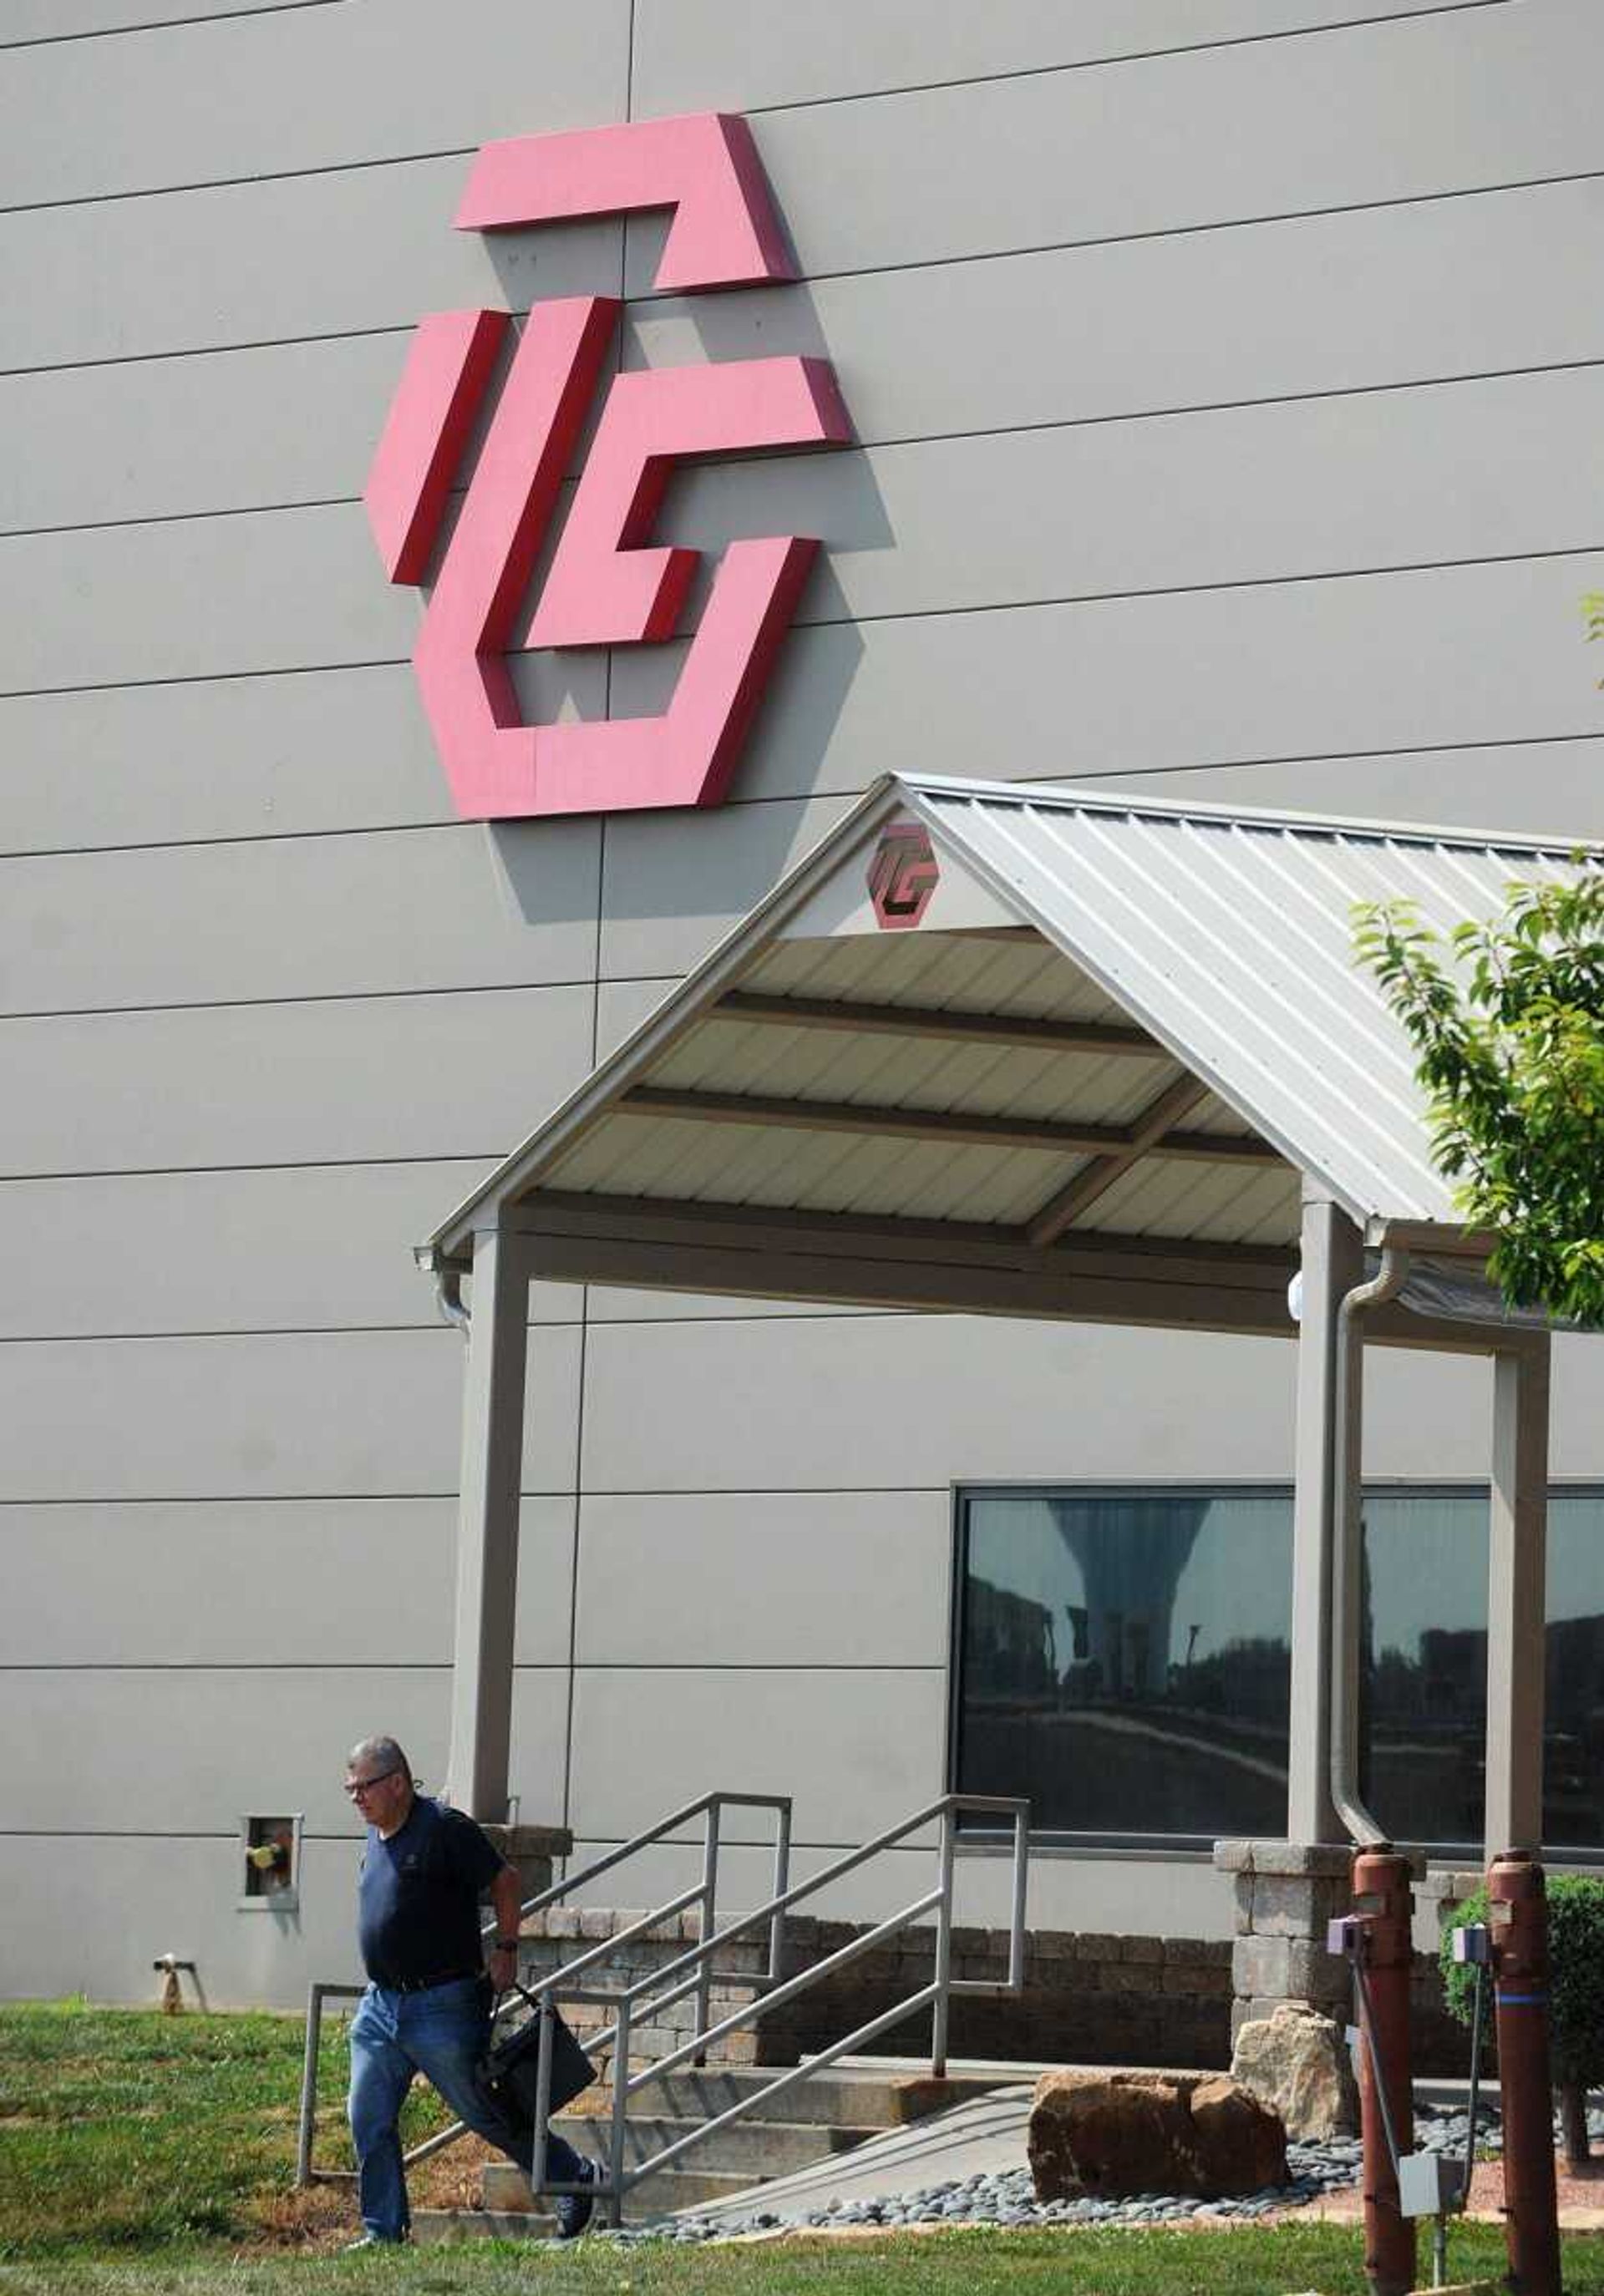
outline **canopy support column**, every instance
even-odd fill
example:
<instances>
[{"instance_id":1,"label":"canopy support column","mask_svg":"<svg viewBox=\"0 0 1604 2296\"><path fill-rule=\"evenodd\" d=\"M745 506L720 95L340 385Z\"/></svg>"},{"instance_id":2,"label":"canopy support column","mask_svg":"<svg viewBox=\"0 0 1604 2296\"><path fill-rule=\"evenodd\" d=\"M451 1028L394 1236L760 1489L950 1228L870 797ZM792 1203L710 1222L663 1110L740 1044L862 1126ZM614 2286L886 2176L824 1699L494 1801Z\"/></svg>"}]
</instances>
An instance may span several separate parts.
<instances>
[{"instance_id":1,"label":"canopy support column","mask_svg":"<svg viewBox=\"0 0 1604 2296\"><path fill-rule=\"evenodd\" d=\"M494 1225L474 1231L472 1306L465 1384L448 1789L452 1801L481 1822L501 1823L508 1812L515 1608L527 1348L529 1273L526 1245L515 1235Z\"/></svg>"},{"instance_id":2,"label":"canopy support column","mask_svg":"<svg viewBox=\"0 0 1604 2296\"><path fill-rule=\"evenodd\" d=\"M1537 1855L1542 1841L1542 1771L1546 1633L1545 1603L1550 1375L1550 1342L1546 1332L1501 1349L1495 1358L1489 1555L1485 1808L1487 1860L1518 1846Z\"/></svg>"},{"instance_id":3,"label":"canopy support column","mask_svg":"<svg viewBox=\"0 0 1604 2296\"><path fill-rule=\"evenodd\" d=\"M1293 1548L1287 1833L1291 1841L1310 1844L1344 1841L1329 1792L1329 1658L1331 1627L1331 1586L1337 1502L1332 1479L1337 1401L1338 1311L1342 1299L1362 1277L1362 1243L1358 1229L1345 1210L1305 1185L1301 1232L1301 1306L1298 1335Z\"/></svg>"}]
</instances>

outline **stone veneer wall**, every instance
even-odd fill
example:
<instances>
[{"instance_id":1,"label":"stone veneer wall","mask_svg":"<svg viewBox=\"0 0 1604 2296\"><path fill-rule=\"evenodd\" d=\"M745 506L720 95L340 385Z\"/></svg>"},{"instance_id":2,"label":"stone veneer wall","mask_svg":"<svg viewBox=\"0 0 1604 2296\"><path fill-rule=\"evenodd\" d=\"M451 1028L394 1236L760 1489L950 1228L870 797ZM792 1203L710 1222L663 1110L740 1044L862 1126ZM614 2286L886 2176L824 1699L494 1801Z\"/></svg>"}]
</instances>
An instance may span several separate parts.
<instances>
[{"instance_id":1,"label":"stone veneer wall","mask_svg":"<svg viewBox=\"0 0 1604 2296\"><path fill-rule=\"evenodd\" d=\"M1037 1931L1026 1939L1025 1988L1020 1997L953 1997L950 2012L950 2053L959 2057L1218 2067L1230 2059L1230 1942ZM760 2023L714 2045L709 2054L715 2062L785 2064L829 2044L931 1980L934 1931L923 1926L866 1954ZM525 1977L543 1977L642 1918L628 1909L554 1907L525 1925ZM700 1936L699 1915L691 1910L612 1950L579 1981L614 1988L664 1966ZM712 1999L713 2021L756 1996L767 1962L767 1937L761 1931L725 1948ZM960 1927L953 1931L953 1977L993 1981L1007 1978L1008 1938L1006 1931ZM796 1918L787 1927L786 1974L818 1962L863 1934L868 1925ZM631 2056L654 2062L685 2039L693 2028L695 2005L689 1997L636 2027ZM916 2054L929 2043L926 2011L880 2037L872 2048L887 2054ZM563 2013L580 2033L605 2021L605 2013L579 2004Z\"/></svg>"},{"instance_id":2,"label":"stone veneer wall","mask_svg":"<svg viewBox=\"0 0 1604 2296\"><path fill-rule=\"evenodd\" d=\"M643 1919L644 1910L555 1906L524 1923L521 1976L531 1986ZM575 1981L587 1988L621 1991L639 1979L662 1970L701 1938L700 1915L694 1909L654 1924L640 1936L612 1948ZM750 1939L735 1940L720 1955L720 1974L726 1981L713 1986L710 2002L710 2021L715 2022L756 1997L768 1956L767 1934L756 1931ZM695 2025L695 1997L690 1997L643 2017L631 2027L631 2062L656 2062L687 2038ZM710 2060L725 2065L757 2062L758 2039L749 2028L727 2037L709 2049ZM565 2021L581 2038L612 2021L604 2008L583 2003L569 2004L559 2000Z\"/></svg>"},{"instance_id":3,"label":"stone veneer wall","mask_svg":"<svg viewBox=\"0 0 1604 2296\"><path fill-rule=\"evenodd\" d=\"M949 2052L955 2058L1208 2068L1227 2066L1244 2002L1233 1998L1233 1967L1243 1959L1243 1941L1038 1931L1028 1937L1023 1995L952 1998ZM931 1980L934 1934L923 1927L868 1953L761 2021L712 2045L710 2060L727 2064L788 2064L830 2044ZM643 1918L628 1909L554 1907L525 1926L522 1974L531 1984ZM1468 2036L1445 2013L1435 1956L1417 1954L1411 1997L1416 2071L1426 2076L1462 2076L1468 2069ZM618 1990L673 1961L700 1937L699 1915L691 1910L608 1952L579 1982ZM710 2011L713 2022L758 1997L767 1960L767 1936L761 1932L724 1948ZM1007 1931L960 1927L953 1932L953 1976L994 1981L1007 1977ZM835 1954L869 1926L795 1918L787 1928L786 1975ZM689 1996L635 2026L631 2060L654 2062L688 2038L694 2024L694 2002ZM1312 1999L1343 2023L1349 2020L1345 1967L1307 1952L1287 1958L1286 1973L1320 1981L1320 1991L1284 1997ZM866 2053L916 2056L929 2042L927 2011L881 2036ZM608 2021L605 2011L576 2003L563 2013L580 2035ZM1277 1941L1272 1935L1259 1938L1255 1968ZM1252 2013L1267 2015L1272 1997L1253 1998ZM1261 1894L1263 1914L1276 1898Z\"/></svg>"},{"instance_id":4,"label":"stone veneer wall","mask_svg":"<svg viewBox=\"0 0 1604 2296\"><path fill-rule=\"evenodd\" d=\"M952 2057L1206 2067L1225 2065L1230 2054L1230 1945L1222 1940L1039 1931L1026 1935L1024 1990L1019 1996L953 1997L950 2009L949 2047ZM932 1980L934 1933L918 1928L873 1951L763 2022L761 2046L764 2060L782 2062L826 2045ZM953 1931L953 1977L999 1983L1008 1976L1008 1931L959 1927ZM929 2015L925 2012L871 2045L880 2052L911 2054L928 2044ZM824 1957L862 1932L849 1923L814 1924L816 1944L799 1939L797 1948Z\"/></svg>"}]
</instances>

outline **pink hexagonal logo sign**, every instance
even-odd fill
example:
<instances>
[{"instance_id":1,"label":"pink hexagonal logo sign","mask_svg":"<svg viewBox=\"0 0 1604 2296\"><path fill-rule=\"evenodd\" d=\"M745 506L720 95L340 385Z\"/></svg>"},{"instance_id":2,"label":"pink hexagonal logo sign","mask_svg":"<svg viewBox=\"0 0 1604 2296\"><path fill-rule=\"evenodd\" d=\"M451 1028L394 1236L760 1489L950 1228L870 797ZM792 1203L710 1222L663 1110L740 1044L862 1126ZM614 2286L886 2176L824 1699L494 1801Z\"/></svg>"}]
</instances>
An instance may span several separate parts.
<instances>
[{"instance_id":1,"label":"pink hexagonal logo sign","mask_svg":"<svg viewBox=\"0 0 1604 2296\"><path fill-rule=\"evenodd\" d=\"M436 568L413 657L421 694L459 814L476 819L712 805L722 799L818 545L795 535L733 541L722 554L667 709L658 717L531 726L523 721L506 662L517 619L620 317L620 299L598 294L537 304L518 337L448 543ZM676 636L699 554L652 542L652 527L673 466L682 459L847 444L851 430L830 363L812 357L771 357L620 373L613 381L522 648L652 644ZM763 284L794 277L755 146L744 119L709 114L505 141L480 151L455 223L486 232L651 208L673 210L654 285L675 292ZM507 313L482 309L432 314L418 325L367 482L366 508L391 582L424 586L433 565L444 513L513 322Z\"/></svg>"},{"instance_id":2,"label":"pink hexagonal logo sign","mask_svg":"<svg viewBox=\"0 0 1604 2296\"><path fill-rule=\"evenodd\" d=\"M878 925L884 930L909 929L918 925L939 882L940 869L927 830L918 822L899 822L887 828L877 843L867 874L868 888Z\"/></svg>"}]
</instances>

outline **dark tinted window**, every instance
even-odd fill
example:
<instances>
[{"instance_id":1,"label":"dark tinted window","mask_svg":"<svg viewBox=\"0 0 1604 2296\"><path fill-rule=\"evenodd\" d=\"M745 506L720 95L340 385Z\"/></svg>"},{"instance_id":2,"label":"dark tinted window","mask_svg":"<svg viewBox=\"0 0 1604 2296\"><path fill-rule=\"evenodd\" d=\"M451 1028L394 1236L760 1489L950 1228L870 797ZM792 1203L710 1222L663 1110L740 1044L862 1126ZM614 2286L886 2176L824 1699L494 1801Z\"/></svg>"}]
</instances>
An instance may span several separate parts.
<instances>
[{"instance_id":1,"label":"dark tinted window","mask_svg":"<svg viewBox=\"0 0 1604 2296\"><path fill-rule=\"evenodd\" d=\"M1292 1497L1287 1490L975 1490L960 1501L957 1784L968 1791L1029 1794L1040 1833L1198 1840L1285 1832ZM1469 1844L1480 1840L1485 1691L1486 1497L1460 1491L1373 1491L1366 1499L1362 1718L1367 1793L1378 1817L1400 1841ZM1604 1847L1604 1496L1567 1493L1551 1503L1545 1836L1551 1849Z\"/></svg>"}]
</instances>

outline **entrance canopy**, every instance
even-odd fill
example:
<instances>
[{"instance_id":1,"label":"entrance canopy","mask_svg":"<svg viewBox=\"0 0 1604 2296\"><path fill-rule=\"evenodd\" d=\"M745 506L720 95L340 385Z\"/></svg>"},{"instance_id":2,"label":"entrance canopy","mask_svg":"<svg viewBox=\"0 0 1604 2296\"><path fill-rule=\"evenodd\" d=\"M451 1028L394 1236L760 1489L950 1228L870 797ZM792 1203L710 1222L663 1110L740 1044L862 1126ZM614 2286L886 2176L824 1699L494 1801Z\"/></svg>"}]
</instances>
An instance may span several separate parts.
<instances>
[{"instance_id":1,"label":"entrance canopy","mask_svg":"<svg viewBox=\"0 0 1604 2296\"><path fill-rule=\"evenodd\" d=\"M1489 1239L1465 1234L1429 1155L1428 1122L1407 1040L1352 947L1354 902L1402 897L1439 928L1500 908L1508 880L1574 870L1566 845L900 775L878 783L658 1010L419 1250L455 1319L469 1326L459 1285L473 1272L453 1692L452 1792L481 1818L506 1808L528 1298L533 1277L1213 1330L1298 1338L1288 1834L1307 1843L1378 1833L1357 1793L1361 1349L1367 1338L1493 1354L1486 1808L1492 1847L1541 1834L1548 1345L1540 1320L1508 1317L1480 1275Z\"/></svg>"},{"instance_id":2,"label":"entrance canopy","mask_svg":"<svg viewBox=\"0 0 1604 2296\"><path fill-rule=\"evenodd\" d=\"M447 1220L418 1257L439 1270L463 1269L487 1224L514 1226L541 1275L605 1282L1291 1334L1287 1297L1307 1186L1337 1204L1372 1246L1395 1241L1474 1269L1487 1240L1465 1235L1430 1151L1408 1042L1352 949L1353 904L1402 895L1439 925L1499 908L1509 877L1568 871L1564 846L985 783L894 775L878 784L653 1016ZM1455 1308L1503 1319L1493 1293L1427 1272L1370 1328L1419 1343L1485 1345L1445 1320Z\"/></svg>"}]
</instances>

